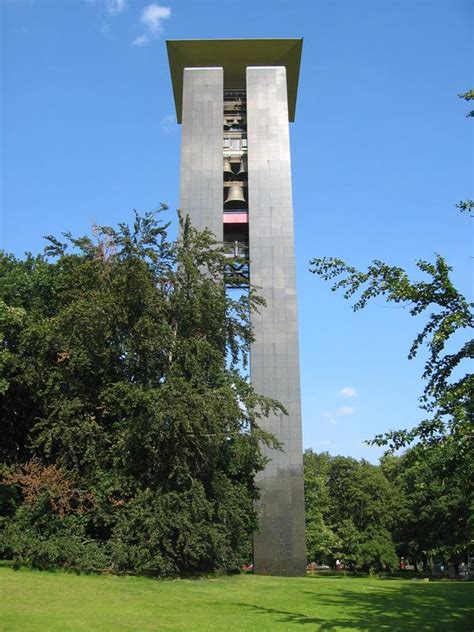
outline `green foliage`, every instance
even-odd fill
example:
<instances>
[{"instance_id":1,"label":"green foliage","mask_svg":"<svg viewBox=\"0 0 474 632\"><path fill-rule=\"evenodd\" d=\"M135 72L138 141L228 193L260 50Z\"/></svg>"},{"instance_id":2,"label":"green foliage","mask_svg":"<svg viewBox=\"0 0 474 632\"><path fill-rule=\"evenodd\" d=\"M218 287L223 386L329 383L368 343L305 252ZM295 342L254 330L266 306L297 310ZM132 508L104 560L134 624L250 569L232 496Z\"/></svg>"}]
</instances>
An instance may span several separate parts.
<instances>
[{"instance_id":1,"label":"green foliage","mask_svg":"<svg viewBox=\"0 0 474 632\"><path fill-rule=\"evenodd\" d=\"M9 508L1 547L19 560L42 566L64 564L106 567L118 571L151 572L161 575L199 569L236 569L248 556L249 539L255 526L253 502L257 494L253 475L265 465L259 447L262 443L278 448L272 436L259 428L259 419L271 412L285 413L279 403L259 395L239 373L240 362L245 362L252 336L248 314L263 304L253 291L235 298L226 294L223 279L230 260L208 232L196 232L187 219L181 219L181 234L177 242L168 242L166 225L154 214L136 215L132 226L95 226L92 236L75 238L66 232L63 242L49 235L45 255L22 259L0 254L1 368L2 459L8 483L2 497ZM61 514L50 499L34 496L32 503L10 477L34 457L45 467L64 474L67 489L77 489L77 497L86 495L91 500L79 516L68 510ZM34 476L43 477L46 470L39 468ZM33 544L26 546L25 532Z\"/></svg>"},{"instance_id":2,"label":"green foliage","mask_svg":"<svg viewBox=\"0 0 474 632\"><path fill-rule=\"evenodd\" d=\"M431 415L411 429L394 430L378 435L368 443L388 447L391 452L414 445L400 460L386 455L381 466L387 477L404 495L394 533L400 551L417 559L422 557L426 567L429 555L458 562L473 543L474 507L472 496L472 483L474 472L474 444L472 435L474 376L466 371L466 362L474 357L474 342L470 338L456 348L454 340L459 340L463 332L473 327L472 306L454 286L450 277L451 268L439 254L434 262L416 261L417 268L427 276L429 280L411 281L404 269L374 260L365 273L336 258L318 258L311 261L311 272L325 280L334 280L332 291L342 290L345 299L355 298L354 311L365 308L371 299L381 296L388 302L408 308L412 317L428 313L425 324L413 342L408 357L412 360L423 347L428 353L422 375L427 384L420 399L421 407ZM466 200L456 204L461 212L472 212L474 201ZM457 96L467 101L474 100L474 90Z\"/></svg>"},{"instance_id":3,"label":"green foliage","mask_svg":"<svg viewBox=\"0 0 474 632\"><path fill-rule=\"evenodd\" d=\"M331 280L342 277L332 285L332 292L341 289L346 300L361 292L353 306L354 311L364 308L371 299L382 295L387 302L409 306L410 315L417 316L431 309L426 323L412 344L408 358L413 359L423 345L429 352L422 377L427 382L421 399L421 407L434 415L410 430L391 431L377 436L370 442L379 445L388 445L391 450L399 449L417 441L433 444L445 441L456 443L458 451L458 458L472 462L473 456L472 428L473 412L472 394L474 390L474 375L467 373L460 377L455 377L463 368L466 361L474 357L474 341L470 339L454 352L448 352L446 348L456 334L474 326L472 306L454 286L450 278L451 268L439 254L433 263L420 260L416 262L417 268L431 279L427 281L411 281L406 272L401 268L376 260L368 267L367 272L360 272L340 259L325 257L312 260L310 271L325 280ZM474 203L471 199L457 204L461 212L471 212ZM474 89L457 96L467 101L474 100Z\"/></svg>"},{"instance_id":4,"label":"green foliage","mask_svg":"<svg viewBox=\"0 0 474 632\"><path fill-rule=\"evenodd\" d=\"M470 88L467 92L459 94L459 98L466 100L464 101L469 101L474 100L474 90ZM474 117L474 110L472 110L465 115L468 117Z\"/></svg>"},{"instance_id":5,"label":"green foliage","mask_svg":"<svg viewBox=\"0 0 474 632\"><path fill-rule=\"evenodd\" d=\"M398 562L393 541L391 535L387 530L370 528L363 535L360 542L357 547L357 565L367 572L380 571L384 569L394 570L397 566Z\"/></svg>"},{"instance_id":6,"label":"green foliage","mask_svg":"<svg viewBox=\"0 0 474 632\"><path fill-rule=\"evenodd\" d=\"M331 493L329 486L329 476L331 457L326 453L317 454L308 449L304 454L305 505L306 521L306 534L308 559L320 563L331 564L337 556L336 552L340 550L341 540L329 522L332 508Z\"/></svg>"},{"instance_id":7,"label":"green foliage","mask_svg":"<svg viewBox=\"0 0 474 632\"><path fill-rule=\"evenodd\" d=\"M474 200L468 199L468 200L461 201L455 206L460 210L461 214L463 212L468 212L472 218L472 211L474 208Z\"/></svg>"},{"instance_id":8,"label":"green foliage","mask_svg":"<svg viewBox=\"0 0 474 632\"><path fill-rule=\"evenodd\" d=\"M434 413L433 418L425 420L411 430L393 431L376 437L374 443L396 449L403 447L415 440L439 441L448 434L455 435L460 444L460 449L467 449L470 432L472 408L471 396L474 385L472 373L449 382L452 375L462 362L474 357L474 343L470 339L455 353L447 353L446 348L449 339L458 331L473 327L474 321L470 305L464 297L453 285L449 276L451 269L441 256L437 256L434 264L424 261L417 261L417 267L432 279L413 283L403 269L375 260L366 272L361 272L339 259L327 258L311 260L311 271L326 281L342 276L332 287L333 291L342 289L344 298L349 299L361 292L353 307L354 311L364 308L370 299L382 295L387 302L407 304L411 315L416 316L428 310L432 310L425 325L412 344L409 354L410 359L415 357L421 346L425 344L429 353L422 376L427 382L421 401L423 409Z\"/></svg>"},{"instance_id":9,"label":"green foliage","mask_svg":"<svg viewBox=\"0 0 474 632\"><path fill-rule=\"evenodd\" d=\"M0 534L0 552L3 557L13 560L15 566L26 565L40 569L44 569L61 566L74 568L79 571L86 572L111 569L111 559L104 544L87 537L84 523L76 517L69 517L61 519L56 515L51 513L48 508L40 506L33 510L25 505L18 508L14 519L7 521Z\"/></svg>"},{"instance_id":10,"label":"green foliage","mask_svg":"<svg viewBox=\"0 0 474 632\"><path fill-rule=\"evenodd\" d=\"M353 568L359 568L366 571L388 569L393 569L397 563L394 543L391 533L397 520L401 497L397 489L384 475L380 467L375 466L363 460L359 461L346 457L331 457L328 453L317 454L308 449L304 455L307 537L308 556L312 560L333 565L337 558Z\"/></svg>"},{"instance_id":11,"label":"green foliage","mask_svg":"<svg viewBox=\"0 0 474 632\"><path fill-rule=\"evenodd\" d=\"M439 445L417 445L398 457L387 455L381 460L381 468L387 478L401 493L403 501L394 533L401 554L414 559L422 560L425 568L430 560L438 559L442 561L450 560L456 563L464 559L468 552L474 535L470 521L472 510L469 499L469 485L474 473L473 460L464 458L454 441L446 441Z\"/></svg>"},{"instance_id":12,"label":"green foliage","mask_svg":"<svg viewBox=\"0 0 474 632\"><path fill-rule=\"evenodd\" d=\"M472 506L469 501L468 486L474 475L472 460L460 458L455 442L444 442L438 445L419 444L409 449L401 456L386 453L378 466L346 457L333 457L326 453L317 454L308 449L304 455L307 537L308 556L311 561L333 565L337 558L350 567L368 572L395 569L397 565L397 554L415 563L422 562L425 571L436 561L443 563L449 561L457 565L467 557L473 538Z\"/></svg>"}]
</instances>

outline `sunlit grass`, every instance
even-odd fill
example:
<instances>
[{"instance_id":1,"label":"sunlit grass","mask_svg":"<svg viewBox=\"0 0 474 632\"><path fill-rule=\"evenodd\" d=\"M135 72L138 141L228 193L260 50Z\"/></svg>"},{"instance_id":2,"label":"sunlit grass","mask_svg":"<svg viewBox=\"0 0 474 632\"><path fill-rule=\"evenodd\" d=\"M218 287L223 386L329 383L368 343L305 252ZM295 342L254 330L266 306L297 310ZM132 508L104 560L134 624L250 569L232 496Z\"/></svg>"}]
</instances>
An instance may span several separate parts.
<instances>
[{"instance_id":1,"label":"sunlit grass","mask_svg":"<svg viewBox=\"0 0 474 632\"><path fill-rule=\"evenodd\" d=\"M469 617L474 589L473 583L438 581L422 582L369 578L335 577L277 578L247 575L213 578L160 581L147 578L86 575L11 569L3 566L0 570L1 592L0 630L63 632L81 630L114 631L157 631L166 630L194 632L317 630L420 630L465 631L474 629Z\"/></svg>"}]
</instances>

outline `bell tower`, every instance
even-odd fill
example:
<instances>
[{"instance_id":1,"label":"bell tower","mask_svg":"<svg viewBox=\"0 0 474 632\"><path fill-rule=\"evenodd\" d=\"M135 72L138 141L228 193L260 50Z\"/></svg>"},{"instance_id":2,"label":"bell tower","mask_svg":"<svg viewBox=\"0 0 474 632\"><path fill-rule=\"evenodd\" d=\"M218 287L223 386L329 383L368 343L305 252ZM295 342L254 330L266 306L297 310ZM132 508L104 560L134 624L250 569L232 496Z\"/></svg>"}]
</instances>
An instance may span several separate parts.
<instances>
[{"instance_id":1,"label":"bell tower","mask_svg":"<svg viewBox=\"0 0 474 632\"><path fill-rule=\"evenodd\" d=\"M283 451L263 450L269 462L255 480L261 492L258 503L259 529L254 538L254 571L258 574L297 576L305 573L306 561L299 363L289 128L289 122L294 121L302 43L302 39L258 39L254 40L177 40L167 42L168 53L178 122L182 124L180 205L197 229L209 228L243 263L239 271L242 286L251 281L266 301L266 307L251 317L255 338L250 355L250 379L257 392L281 401L289 415L274 415L262 420L262 426L277 437L283 445Z\"/></svg>"}]
</instances>

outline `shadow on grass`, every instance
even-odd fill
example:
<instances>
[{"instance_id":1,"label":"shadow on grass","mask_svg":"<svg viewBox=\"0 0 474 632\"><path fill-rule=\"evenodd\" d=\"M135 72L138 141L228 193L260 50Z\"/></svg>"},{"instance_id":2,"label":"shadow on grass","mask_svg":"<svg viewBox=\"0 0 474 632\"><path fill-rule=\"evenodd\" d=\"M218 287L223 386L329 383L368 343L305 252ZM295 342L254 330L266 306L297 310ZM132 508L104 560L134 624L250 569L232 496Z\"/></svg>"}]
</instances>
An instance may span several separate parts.
<instances>
[{"instance_id":1,"label":"shadow on grass","mask_svg":"<svg viewBox=\"0 0 474 632\"><path fill-rule=\"evenodd\" d=\"M386 581L391 581L404 582L416 580L418 581L428 579L432 582L443 581L453 582L455 580L449 580L445 577L435 577L429 573L406 573L402 574L392 573L370 575L370 574L361 572L357 573L336 571L322 573L318 572L312 573L307 573L306 577L313 580L330 579L343 579L347 580L372 579L376 579ZM460 579L456 581L464 581Z\"/></svg>"},{"instance_id":2,"label":"shadow on grass","mask_svg":"<svg viewBox=\"0 0 474 632\"><path fill-rule=\"evenodd\" d=\"M177 580L192 580L196 581L209 580L218 580L224 577L232 577L248 573L242 573L238 571L226 573L222 571L196 571L182 572L178 574L161 576L157 571L144 571L140 573L121 571L115 571L108 569L80 569L75 567L57 566L49 566L44 568L25 564L21 564L13 560L0 560L0 568L6 568L16 571L29 571L50 574L58 574L109 577L134 577L154 581L167 582Z\"/></svg>"},{"instance_id":3,"label":"shadow on grass","mask_svg":"<svg viewBox=\"0 0 474 632\"><path fill-rule=\"evenodd\" d=\"M474 619L472 607L473 585L456 583L400 583L396 588L392 582L384 585L375 581L356 588L356 581L349 587L341 587L340 591L331 586L331 593L315 583L315 591L303 591L309 606L306 613L241 603L237 605L254 611L256 615L265 614L275 615L275 621L292 625L308 626L309 630L329 631L334 630L387 631L401 632L407 630L424 630L450 632L471 632L474 628Z\"/></svg>"}]
</instances>

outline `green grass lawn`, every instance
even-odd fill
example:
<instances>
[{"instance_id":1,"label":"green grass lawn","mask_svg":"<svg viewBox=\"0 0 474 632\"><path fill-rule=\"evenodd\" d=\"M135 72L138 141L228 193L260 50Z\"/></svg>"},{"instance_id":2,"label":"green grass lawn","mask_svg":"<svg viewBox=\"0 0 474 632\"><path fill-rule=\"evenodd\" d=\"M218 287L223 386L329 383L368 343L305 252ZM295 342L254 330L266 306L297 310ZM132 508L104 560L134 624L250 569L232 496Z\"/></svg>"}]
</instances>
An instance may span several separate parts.
<instances>
[{"instance_id":1,"label":"green grass lawn","mask_svg":"<svg viewBox=\"0 0 474 632\"><path fill-rule=\"evenodd\" d=\"M473 631L471 603L474 592L474 583L434 581L427 583L399 579L336 577L275 578L247 575L205 579L192 579L163 581L138 577L93 576L68 574L64 572L16 571L4 565L0 570L1 594L0 630L5 631L56 631L61 632L85 630L110 631L232 631L345 630L394 631L416 630Z\"/></svg>"}]
</instances>

